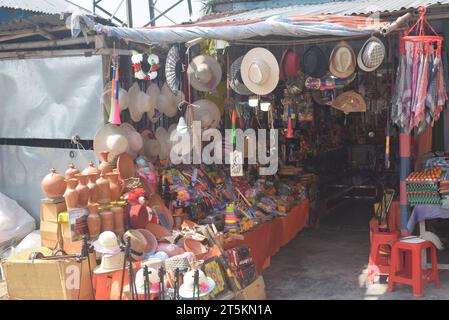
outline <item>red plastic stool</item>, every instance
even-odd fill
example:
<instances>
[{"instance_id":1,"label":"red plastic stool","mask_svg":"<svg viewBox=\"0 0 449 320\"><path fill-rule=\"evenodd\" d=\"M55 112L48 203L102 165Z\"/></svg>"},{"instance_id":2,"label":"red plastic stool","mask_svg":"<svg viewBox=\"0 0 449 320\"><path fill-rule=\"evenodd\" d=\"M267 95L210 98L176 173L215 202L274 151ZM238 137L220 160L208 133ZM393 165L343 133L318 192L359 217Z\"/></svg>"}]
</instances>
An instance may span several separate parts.
<instances>
[{"instance_id":1,"label":"red plastic stool","mask_svg":"<svg viewBox=\"0 0 449 320\"><path fill-rule=\"evenodd\" d=\"M371 230L371 246L369 258L368 269L368 282L373 284L375 275L388 275L390 271L390 253L392 249L393 244L400 238L400 231L388 232L382 232Z\"/></svg>"},{"instance_id":2,"label":"red plastic stool","mask_svg":"<svg viewBox=\"0 0 449 320\"><path fill-rule=\"evenodd\" d=\"M423 285L429 282L434 282L435 288L439 288L439 280L437 262L437 256L436 249L432 242L428 241L424 241L419 243L412 243L401 241L397 241L392 248L390 273L388 285L388 292L392 292L394 288L394 284L397 283L411 285L413 288L413 295L416 297L423 297ZM431 263L432 265L430 269L422 267L422 250L428 249L429 247L431 251Z\"/></svg>"}]
</instances>

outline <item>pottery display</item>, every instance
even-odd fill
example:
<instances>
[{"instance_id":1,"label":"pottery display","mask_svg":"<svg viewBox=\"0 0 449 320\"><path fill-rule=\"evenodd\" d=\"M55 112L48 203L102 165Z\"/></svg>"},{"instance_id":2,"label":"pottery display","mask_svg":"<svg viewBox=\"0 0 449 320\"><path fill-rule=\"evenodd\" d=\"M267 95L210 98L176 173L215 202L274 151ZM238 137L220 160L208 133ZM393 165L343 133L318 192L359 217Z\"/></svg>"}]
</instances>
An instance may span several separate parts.
<instances>
[{"instance_id":1,"label":"pottery display","mask_svg":"<svg viewBox=\"0 0 449 320\"><path fill-rule=\"evenodd\" d=\"M77 191L79 196L78 201L79 206L82 207L86 207L88 203L90 192L88 185L87 187L88 180L88 176L79 173L75 175L75 178L78 179L78 184L76 188Z\"/></svg>"},{"instance_id":2,"label":"pottery display","mask_svg":"<svg viewBox=\"0 0 449 320\"><path fill-rule=\"evenodd\" d=\"M100 178L97 179L96 182L98 189L98 197L97 202L101 204L109 204L111 201L111 197L110 190L109 181L104 174L101 174Z\"/></svg>"},{"instance_id":3,"label":"pottery display","mask_svg":"<svg viewBox=\"0 0 449 320\"><path fill-rule=\"evenodd\" d=\"M91 240L97 239L101 231L101 218L99 214L98 213L98 204L96 203L90 203L88 206L89 212L90 212L87 218L87 222L88 226L89 236Z\"/></svg>"},{"instance_id":4,"label":"pottery display","mask_svg":"<svg viewBox=\"0 0 449 320\"><path fill-rule=\"evenodd\" d=\"M129 154L125 153L124 153L120 155L119 156L117 160L117 167L120 174L121 179L125 180L136 176L136 170L134 162L134 160Z\"/></svg>"},{"instance_id":5,"label":"pottery display","mask_svg":"<svg viewBox=\"0 0 449 320\"><path fill-rule=\"evenodd\" d=\"M78 171L73 163L71 163L68 168L65 172L65 179L70 179L75 178L75 175L79 173L79 169Z\"/></svg>"},{"instance_id":6,"label":"pottery display","mask_svg":"<svg viewBox=\"0 0 449 320\"><path fill-rule=\"evenodd\" d=\"M114 231L114 216L112 211L108 209L103 210L105 211L100 212L101 222L101 232L108 231Z\"/></svg>"},{"instance_id":7,"label":"pottery display","mask_svg":"<svg viewBox=\"0 0 449 320\"><path fill-rule=\"evenodd\" d=\"M99 176L101 172L100 171L97 167L96 168L94 164L91 160L89 163L89 166L85 169L84 169L82 173L86 175L95 174L97 175L97 177Z\"/></svg>"},{"instance_id":8,"label":"pottery display","mask_svg":"<svg viewBox=\"0 0 449 320\"><path fill-rule=\"evenodd\" d=\"M64 177L56 172L56 169L52 168L49 174L46 175L41 182L41 187L47 198L52 199L58 199L62 198L64 193L66 189L66 183Z\"/></svg>"},{"instance_id":9,"label":"pottery display","mask_svg":"<svg viewBox=\"0 0 449 320\"><path fill-rule=\"evenodd\" d=\"M78 179L66 179L67 187L65 192L63 196L65 199L66 205L68 209L78 208L78 200L79 196L77 190L76 192L76 187L78 183Z\"/></svg>"},{"instance_id":10,"label":"pottery display","mask_svg":"<svg viewBox=\"0 0 449 320\"><path fill-rule=\"evenodd\" d=\"M112 165L107 161L109 153L108 151L102 151L101 153L100 151L101 160L100 164L98 167L101 173L106 174L112 172Z\"/></svg>"},{"instance_id":11,"label":"pottery display","mask_svg":"<svg viewBox=\"0 0 449 320\"><path fill-rule=\"evenodd\" d=\"M111 209L114 217L114 232L120 237L124 234L125 230L124 225L124 210L123 208L119 206L116 206Z\"/></svg>"},{"instance_id":12,"label":"pottery display","mask_svg":"<svg viewBox=\"0 0 449 320\"><path fill-rule=\"evenodd\" d=\"M112 201L117 201L119 200L123 190L123 185L120 183L119 178L119 174L114 172L111 172L107 174L106 175L109 181L110 193L110 197Z\"/></svg>"},{"instance_id":13,"label":"pottery display","mask_svg":"<svg viewBox=\"0 0 449 320\"><path fill-rule=\"evenodd\" d=\"M89 182L88 182L87 186L89 189L89 203L97 203L98 197L98 187L96 184L97 174L89 174L88 177Z\"/></svg>"}]
</instances>

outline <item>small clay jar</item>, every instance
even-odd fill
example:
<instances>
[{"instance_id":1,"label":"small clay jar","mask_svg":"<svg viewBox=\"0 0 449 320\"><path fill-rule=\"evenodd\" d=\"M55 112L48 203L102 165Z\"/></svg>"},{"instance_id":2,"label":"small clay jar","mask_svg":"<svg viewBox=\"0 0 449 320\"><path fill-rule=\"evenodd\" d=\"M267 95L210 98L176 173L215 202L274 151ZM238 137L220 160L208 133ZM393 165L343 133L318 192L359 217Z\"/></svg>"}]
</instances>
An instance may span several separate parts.
<instances>
[{"instance_id":1,"label":"small clay jar","mask_svg":"<svg viewBox=\"0 0 449 320\"><path fill-rule=\"evenodd\" d=\"M76 188L78 181L77 179L66 179L67 187L67 188L63 196L64 196L67 208L70 209L77 208L78 206L78 200L79 196L77 190L76 192Z\"/></svg>"},{"instance_id":2,"label":"small clay jar","mask_svg":"<svg viewBox=\"0 0 449 320\"><path fill-rule=\"evenodd\" d=\"M108 231L114 231L114 217L113 212L108 209L103 210L105 211L100 212L101 222L101 232Z\"/></svg>"},{"instance_id":3,"label":"small clay jar","mask_svg":"<svg viewBox=\"0 0 449 320\"><path fill-rule=\"evenodd\" d=\"M101 231L101 218L99 214L98 213L98 206L100 206L96 203L90 203L88 206L89 212L90 212L87 218L87 222L88 226L89 236L91 240L97 239Z\"/></svg>"},{"instance_id":4,"label":"small clay jar","mask_svg":"<svg viewBox=\"0 0 449 320\"><path fill-rule=\"evenodd\" d=\"M110 188L108 179L106 179L105 175L101 174L100 178L96 179L96 183L98 187L98 198L97 202L101 204L109 204L111 201Z\"/></svg>"},{"instance_id":5,"label":"small clay jar","mask_svg":"<svg viewBox=\"0 0 449 320\"><path fill-rule=\"evenodd\" d=\"M91 162L93 161L89 162L89 166L85 169L84 169L82 173L86 175L95 174L98 179L99 173L100 175L100 170L96 167L95 166L93 162Z\"/></svg>"},{"instance_id":6,"label":"small clay jar","mask_svg":"<svg viewBox=\"0 0 449 320\"><path fill-rule=\"evenodd\" d=\"M89 198L88 202L91 203L97 203L98 197L98 187L96 184L97 174L91 174L87 175L89 181L87 185L87 186L89 189Z\"/></svg>"},{"instance_id":7,"label":"small clay jar","mask_svg":"<svg viewBox=\"0 0 449 320\"><path fill-rule=\"evenodd\" d=\"M71 163L68 168L65 172L65 179L71 179L75 178L75 175L78 174L79 174L79 170L77 169L73 163Z\"/></svg>"},{"instance_id":8,"label":"small clay jar","mask_svg":"<svg viewBox=\"0 0 449 320\"><path fill-rule=\"evenodd\" d=\"M106 175L109 181L110 193L110 197L112 201L117 201L119 200L123 190L123 185L120 184L119 179L119 173L111 172L107 174Z\"/></svg>"},{"instance_id":9,"label":"small clay jar","mask_svg":"<svg viewBox=\"0 0 449 320\"><path fill-rule=\"evenodd\" d=\"M120 237L124 234L125 230L124 225L124 210L123 208L119 206L116 206L111 209L114 217L114 232Z\"/></svg>"},{"instance_id":10,"label":"small clay jar","mask_svg":"<svg viewBox=\"0 0 449 320\"><path fill-rule=\"evenodd\" d=\"M79 206L83 208L87 206L89 199L90 191L88 185L87 187L88 180L88 176L87 176L83 174L76 174L75 176L78 180L78 184L76 188L77 191L79 196L78 201Z\"/></svg>"},{"instance_id":11,"label":"small clay jar","mask_svg":"<svg viewBox=\"0 0 449 320\"><path fill-rule=\"evenodd\" d=\"M112 172L112 165L107 161L109 152L107 151L102 151L101 153L100 151L101 160L100 164L98 168L99 169L101 173L106 174Z\"/></svg>"},{"instance_id":12,"label":"small clay jar","mask_svg":"<svg viewBox=\"0 0 449 320\"><path fill-rule=\"evenodd\" d=\"M58 199L62 198L64 193L66 189L66 183L64 177L56 172L56 169L52 168L49 174L46 175L41 182L41 187L47 198L52 199Z\"/></svg>"}]
</instances>

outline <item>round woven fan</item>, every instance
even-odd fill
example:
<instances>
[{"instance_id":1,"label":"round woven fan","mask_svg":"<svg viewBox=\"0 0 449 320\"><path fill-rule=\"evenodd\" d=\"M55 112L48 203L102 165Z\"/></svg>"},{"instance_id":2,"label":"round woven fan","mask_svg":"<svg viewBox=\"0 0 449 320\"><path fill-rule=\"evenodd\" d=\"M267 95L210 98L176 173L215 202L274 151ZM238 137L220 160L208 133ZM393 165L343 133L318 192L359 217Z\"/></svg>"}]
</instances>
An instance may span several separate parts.
<instances>
[{"instance_id":1,"label":"round woven fan","mask_svg":"<svg viewBox=\"0 0 449 320\"><path fill-rule=\"evenodd\" d=\"M180 76L183 70L183 66L181 57L178 46L172 46L168 52L166 60L165 70L166 76L166 81L168 85L172 92L176 94L180 89Z\"/></svg>"}]
</instances>

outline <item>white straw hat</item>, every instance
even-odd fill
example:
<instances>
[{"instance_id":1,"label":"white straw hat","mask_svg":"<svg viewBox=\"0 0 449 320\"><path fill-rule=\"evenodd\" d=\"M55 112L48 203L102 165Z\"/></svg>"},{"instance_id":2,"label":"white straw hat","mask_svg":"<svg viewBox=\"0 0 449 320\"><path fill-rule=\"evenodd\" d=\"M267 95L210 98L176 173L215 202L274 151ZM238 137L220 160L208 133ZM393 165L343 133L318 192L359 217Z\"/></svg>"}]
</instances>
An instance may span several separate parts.
<instances>
[{"instance_id":1,"label":"white straw hat","mask_svg":"<svg viewBox=\"0 0 449 320\"><path fill-rule=\"evenodd\" d=\"M150 139L149 134L149 130L144 130L141 134L141 136L143 140L143 147L141 151L141 155L142 154L151 162L152 162L156 161L157 157L158 157L161 150L161 146L158 140L154 139Z\"/></svg>"},{"instance_id":2,"label":"white straw hat","mask_svg":"<svg viewBox=\"0 0 449 320\"><path fill-rule=\"evenodd\" d=\"M111 124L106 124L99 128L94 137L93 143L93 147L98 159L101 159L100 152L107 151L109 152L108 161L112 161L115 157L121 154L126 152L128 149L128 141L125 130L119 126Z\"/></svg>"},{"instance_id":3,"label":"white straw hat","mask_svg":"<svg viewBox=\"0 0 449 320\"><path fill-rule=\"evenodd\" d=\"M356 62L356 57L354 52L351 46L345 41L340 41L334 48L330 56L329 66L329 70L331 74L338 78L344 79L349 77L355 72Z\"/></svg>"},{"instance_id":4,"label":"white straw hat","mask_svg":"<svg viewBox=\"0 0 449 320\"><path fill-rule=\"evenodd\" d=\"M190 85L198 91L209 92L213 91L218 85L221 81L222 74L222 70L220 65L217 60L210 56L203 55L199 55L192 59L189 65L187 70L187 74L189 78Z\"/></svg>"},{"instance_id":5,"label":"white straw hat","mask_svg":"<svg viewBox=\"0 0 449 320\"><path fill-rule=\"evenodd\" d=\"M193 102L194 107L192 108L194 116L194 121L201 121L202 124L202 128L208 128L210 127L215 128L219 127L221 118L221 114L220 110L214 102L204 99Z\"/></svg>"},{"instance_id":6,"label":"white straw hat","mask_svg":"<svg viewBox=\"0 0 449 320\"><path fill-rule=\"evenodd\" d=\"M264 48L254 48L246 53L241 63L241 76L244 83L249 90L254 93L260 95L266 95L272 92L276 87L279 81L279 66L276 57L271 52Z\"/></svg>"},{"instance_id":7,"label":"white straw hat","mask_svg":"<svg viewBox=\"0 0 449 320\"><path fill-rule=\"evenodd\" d=\"M150 105L150 109L147 113L148 118L152 121L157 107L158 98L160 94L160 89L158 85L154 83L153 83L148 86L146 93L150 98L150 102L149 100Z\"/></svg>"},{"instance_id":8,"label":"white straw hat","mask_svg":"<svg viewBox=\"0 0 449 320\"><path fill-rule=\"evenodd\" d=\"M357 63L359 68L367 72L371 72L377 69L382 63L385 57L386 52L385 47L382 41L378 38L373 36L368 39L360 50L357 57Z\"/></svg>"},{"instance_id":9,"label":"white straw hat","mask_svg":"<svg viewBox=\"0 0 449 320\"><path fill-rule=\"evenodd\" d=\"M103 231L99 236L97 240L93 242L93 246L96 252L104 254L108 254L113 255L118 253L122 250L121 249L119 245L118 239L114 232L110 231Z\"/></svg>"},{"instance_id":10,"label":"white straw hat","mask_svg":"<svg viewBox=\"0 0 449 320\"><path fill-rule=\"evenodd\" d=\"M135 129L131 124L125 122L120 125L120 126L126 132L126 136L128 140L128 148L127 153L131 155L134 158L136 158L138 153L142 149L143 145L143 141L142 137Z\"/></svg>"},{"instance_id":11,"label":"white straw hat","mask_svg":"<svg viewBox=\"0 0 449 320\"><path fill-rule=\"evenodd\" d=\"M120 253L112 254L104 254L101 258L101 264L95 268L93 272L96 274L100 274L107 273L119 270L123 268L124 258L124 252L118 252Z\"/></svg>"},{"instance_id":12,"label":"white straw hat","mask_svg":"<svg viewBox=\"0 0 449 320\"><path fill-rule=\"evenodd\" d=\"M190 299L194 299L194 278L195 270L190 271L186 272L183 278L183 284L180 286L179 293L182 298ZM202 270L198 270L199 274L198 279L200 289L199 296L202 297L212 292L216 285L214 280L211 278L206 276ZM198 295L195 291L195 297Z\"/></svg>"},{"instance_id":13,"label":"white straw hat","mask_svg":"<svg viewBox=\"0 0 449 320\"><path fill-rule=\"evenodd\" d=\"M179 100L179 97L175 96L169 87L167 83L166 83L162 86L158 101L158 109L162 112L168 117L170 118L176 116L178 110L177 106L178 108L177 100Z\"/></svg>"}]
</instances>

